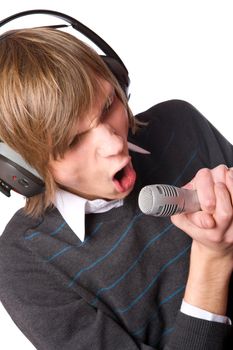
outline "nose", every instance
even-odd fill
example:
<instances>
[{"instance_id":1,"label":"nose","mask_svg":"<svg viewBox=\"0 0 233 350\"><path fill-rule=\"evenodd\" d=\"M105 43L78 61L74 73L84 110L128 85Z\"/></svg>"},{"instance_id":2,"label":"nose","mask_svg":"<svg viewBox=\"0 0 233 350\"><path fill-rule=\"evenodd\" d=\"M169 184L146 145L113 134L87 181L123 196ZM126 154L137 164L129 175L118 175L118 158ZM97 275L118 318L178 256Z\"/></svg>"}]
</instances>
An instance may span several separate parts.
<instances>
[{"instance_id":1,"label":"nose","mask_svg":"<svg viewBox=\"0 0 233 350\"><path fill-rule=\"evenodd\" d=\"M110 125L106 124L101 124L96 128L96 132L98 128L98 139L97 154L102 157L108 157L113 156L119 154L123 151L124 147L124 141L122 137L123 136L118 135L117 133Z\"/></svg>"}]
</instances>

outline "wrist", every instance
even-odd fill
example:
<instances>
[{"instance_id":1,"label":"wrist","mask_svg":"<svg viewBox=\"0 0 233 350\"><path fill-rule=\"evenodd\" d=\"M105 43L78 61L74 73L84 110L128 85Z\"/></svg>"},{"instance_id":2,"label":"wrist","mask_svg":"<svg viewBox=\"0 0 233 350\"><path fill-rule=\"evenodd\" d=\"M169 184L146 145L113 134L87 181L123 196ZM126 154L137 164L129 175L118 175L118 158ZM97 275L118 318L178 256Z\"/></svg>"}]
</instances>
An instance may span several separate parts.
<instances>
[{"instance_id":1,"label":"wrist","mask_svg":"<svg viewBox=\"0 0 233 350\"><path fill-rule=\"evenodd\" d=\"M202 274L204 278L215 279L219 282L229 281L233 270L233 251L232 247L229 251L222 251L220 252L211 248L204 246L203 244L196 241L193 241L190 258L190 270L197 273L201 278Z\"/></svg>"},{"instance_id":2,"label":"wrist","mask_svg":"<svg viewBox=\"0 0 233 350\"><path fill-rule=\"evenodd\" d=\"M194 243L192 247L190 262L190 267L188 279L184 297L184 300L188 303L210 312L221 315L225 315L227 306L229 282L230 280L232 269L232 260L227 256L223 256L221 257L215 254L211 250L210 252Z\"/></svg>"}]
</instances>

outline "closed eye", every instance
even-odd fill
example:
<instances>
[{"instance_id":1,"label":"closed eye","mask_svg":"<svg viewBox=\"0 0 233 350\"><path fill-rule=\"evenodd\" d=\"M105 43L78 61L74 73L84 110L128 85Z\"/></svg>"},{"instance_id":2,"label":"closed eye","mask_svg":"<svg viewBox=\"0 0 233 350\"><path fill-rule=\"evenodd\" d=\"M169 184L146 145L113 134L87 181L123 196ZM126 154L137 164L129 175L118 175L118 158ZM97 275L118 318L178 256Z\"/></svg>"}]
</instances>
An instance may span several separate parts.
<instances>
[{"instance_id":1,"label":"closed eye","mask_svg":"<svg viewBox=\"0 0 233 350\"><path fill-rule=\"evenodd\" d=\"M72 148L78 144L81 140L84 135L88 132L88 130L86 131L81 133L76 135L76 137L75 135L70 143L69 142L68 148Z\"/></svg>"},{"instance_id":2,"label":"closed eye","mask_svg":"<svg viewBox=\"0 0 233 350\"><path fill-rule=\"evenodd\" d=\"M114 91L108 98L106 103L102 111L101 115L101 119L104 119L111 111L113 106L116 99L116 96Z\"/></svg>"},{"instance_id":3,"label":"closed eye","mask_svg":"<svg viewBox=\"0 0 233 350\"><path fill-rule=\"evenodd\" d=\"M76 135L69 144L68 147L71 148L72 148L79 143L82 137L83 136L94 127L98 125L99 123L104 122L104 121L110 114L117 100L115 91L113 91L108 97L103 109L102 110L100 118L99 117L98 123L95 118L91 123L90 122L89 129Z\"/></svg>"},{"instance_id":4,"label":"closed eye","mask_svg":"<svg viewBox=\"0 0 233 350\"><path fill-rule=\"evenodd\" d=\"M79 135L76 135L69 144L69 146L67 147L71 148L75 146L79 141L80 138Z\"/></svg>"}]
</instances>

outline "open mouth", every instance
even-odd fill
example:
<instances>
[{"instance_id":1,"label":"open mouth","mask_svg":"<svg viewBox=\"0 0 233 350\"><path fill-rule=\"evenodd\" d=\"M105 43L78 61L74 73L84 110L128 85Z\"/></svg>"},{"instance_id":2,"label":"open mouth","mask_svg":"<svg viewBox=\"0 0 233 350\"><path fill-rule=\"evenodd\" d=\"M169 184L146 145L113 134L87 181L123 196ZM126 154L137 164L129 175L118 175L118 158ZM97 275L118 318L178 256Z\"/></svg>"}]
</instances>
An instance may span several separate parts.
<instances>
[{"instance_id":1,"label":"open mouth","mask_svg":"<svg viewBox=\"0 0 233 350\"><path fill-rule=\"evenodd\" d=\"M127 191L134 186L136 179L136 174L133 168L129 162L127 165L122 168L118 171L116 173L113 177L113 181L118 192L125 192Z\"/></svg>"},{"instance_id":2,"label":"open mouth","mask_svg":"<svg viewBox=\"0 0 233 350\"><path fill-rule=\"evenodd\" d=\"M114 176L114 179L118 180L116 181L121 181L122 177L123 179L124 173L124 168L120 169Z\"/></svg>"}]
</instances>

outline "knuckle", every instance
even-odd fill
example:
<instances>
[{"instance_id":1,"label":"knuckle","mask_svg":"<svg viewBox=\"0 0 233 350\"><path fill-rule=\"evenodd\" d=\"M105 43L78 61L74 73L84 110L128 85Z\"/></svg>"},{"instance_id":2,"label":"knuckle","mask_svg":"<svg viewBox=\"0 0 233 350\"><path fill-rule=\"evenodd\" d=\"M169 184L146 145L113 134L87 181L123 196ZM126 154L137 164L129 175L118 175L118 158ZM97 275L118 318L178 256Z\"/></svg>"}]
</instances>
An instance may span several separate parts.
<instances>
[{"instance_id":1,"label":"knuckle","mask_svg":"<svg viewBox=\"0 0 233 350\"><path fill-rule=\"evenodd\" d=\"M219 165L215 168L221 171L225 171L224 172L229 169L228 168L225 164L221 164Z\"/></svg>"},{"instance_id":2,"label":"knuckle","mask_svg":"<svg viewBox=\"0 0 233 350\"><path fill-rule=\"evenodd\" d=\"M206 168L203 168L199 169L196 175L197 178L201 178L207 176L209 176L210 172L210 169Z\"/></svg>"},{"instance_id":3,"label":"knuckle","mask_svg":"<svg viewBox=\"0 0 233 350\"><path fill-rule=\"evenodd\" d=\"M208 211L212 211L215 207L216 203L215 204L215 199L213 198L205 198L204 203L203 201L202 207Z\"/></svg>"},{"instance_id":4,"label":"knuckle","mask_svg":"<svg viewBox=\"0 0 233 350\"><path fill-rule=\"evenodd\" d=\"M218 165L216 168L215 167L212 171L214 178L215 176L215 182L217 179L218 183L220 181L225 182L225 180L226 172L228 171L228 167L226 165L222 164Z\"/></svg>"}]
</instances>

